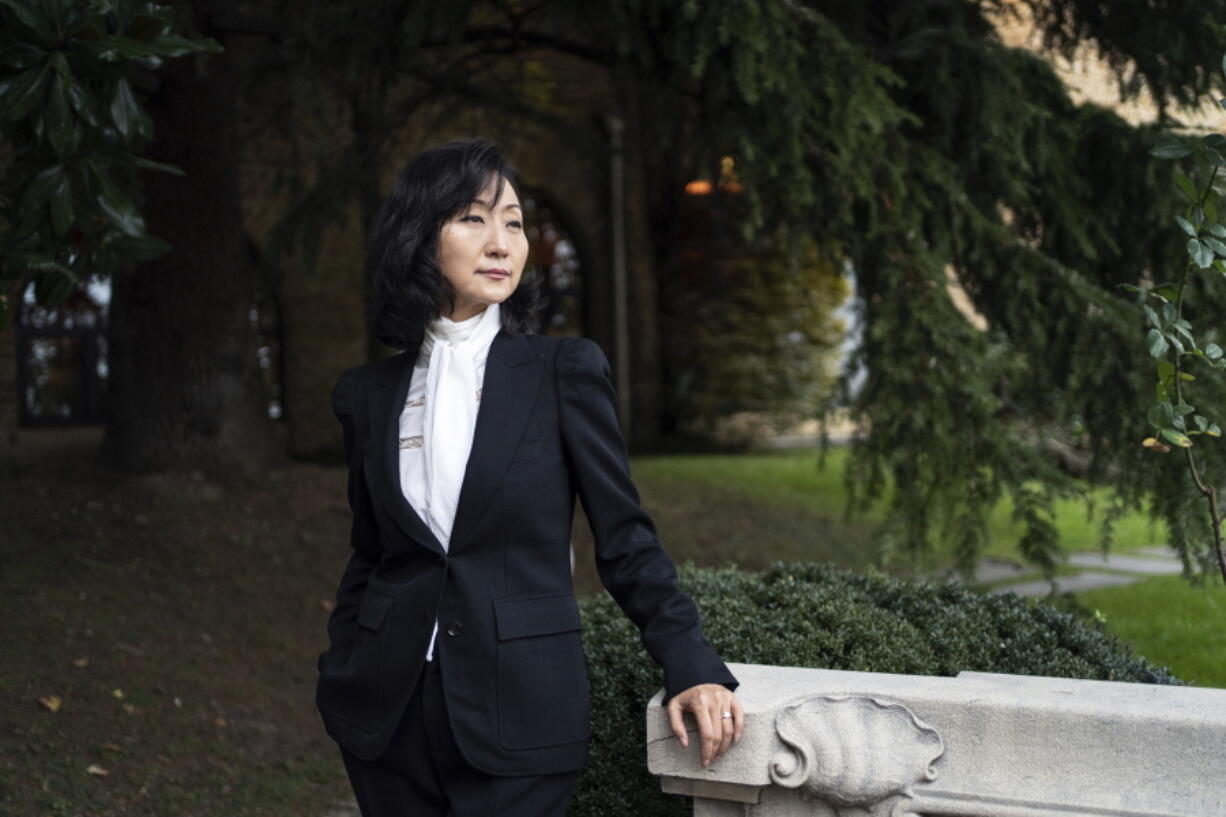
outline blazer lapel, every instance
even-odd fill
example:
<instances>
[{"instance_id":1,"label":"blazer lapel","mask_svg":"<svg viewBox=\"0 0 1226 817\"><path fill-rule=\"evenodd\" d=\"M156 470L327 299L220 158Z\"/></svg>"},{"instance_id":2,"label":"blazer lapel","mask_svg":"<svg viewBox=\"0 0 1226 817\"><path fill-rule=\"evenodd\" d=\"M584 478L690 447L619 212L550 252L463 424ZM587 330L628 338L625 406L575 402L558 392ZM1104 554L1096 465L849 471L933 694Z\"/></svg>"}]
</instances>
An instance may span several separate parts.
<instances>
[{"instance_id":1,"label":"blazer lapel","mask_svg":"<svg viewBox=\"0 0 1226 817\"><path fill-rule=\"evenodd\" d=\"M538 392L543 365L541 356L533 356L525 337L500 331L493 341L486 364L473 441L453 523L450 548L462 543L482 516L499 485L527 425ZM443 555L447 551L402 493L400 482L399 459L399 420L408 392L418 350L413 348L378 362L375 366L375 382L380 388L371 391L368 407L373 448L367 480L377 498L409 539Z\"/></svg>"},{"instance_id":2,"label":"blazer lapel","mask_svg":"<svg viewBox=\"0 0 1226 817\"><path fill-rule=\"evenodd\" d=\"M450 547L454 550L470 534L488 506L523 435L536 399L543 367L542 357L533 355L526 339L521 335L511 336L504 331L499 332L492 343L486 365L472 446L459 496L456 517L453 524Z\"/></svg>"},{"instance_id":3,"label":"blazer lapel","mask_svg":"<svg viewBox=\"0 0 1226 817\"><path fill-rule=\"evenodd\" d=\"M399 421L410 385L418 350L415 348L382 360L375 365L375 382L380 388L372 390L368 405L373 450L369 462L373 472L366 475L373 492L392 518L410 539L440 554L445 554L445 550L428 526L404 496L400 483L399 456Z\"/></svg>"}]
</instances>

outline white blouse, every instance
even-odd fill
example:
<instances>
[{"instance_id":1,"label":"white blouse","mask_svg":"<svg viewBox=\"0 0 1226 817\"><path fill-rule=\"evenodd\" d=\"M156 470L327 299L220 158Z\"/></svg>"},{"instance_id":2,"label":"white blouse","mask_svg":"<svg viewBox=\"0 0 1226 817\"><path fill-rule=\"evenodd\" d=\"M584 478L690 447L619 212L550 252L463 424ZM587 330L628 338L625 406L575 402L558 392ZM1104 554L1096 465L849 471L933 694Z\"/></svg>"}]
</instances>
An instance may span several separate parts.
<instances>
[{"instance_id":1,"label":"white blouse","mask_svg":"<svg viewBox=\"0 0 1226 817\"><path fill-rule=\"evenodd\" d=\"M399 470L401 490L408 502L428 526L444 549L448 548L453 519L440 522L428 510L428 496L423 440L426 388L433 341L428 332L414 364L409 390L399 418ZM484 311L462 321L454 322L444 317L437 319L431 326L432 332L444 341L459 342L467 338L484 315ZM488 344L473 357L477 382L482 382L489 351ZM431 660L438 627L436 620L426 658ZM479 403L481 390L478 386L474 397Z\"/></svg>"}]
</instances>

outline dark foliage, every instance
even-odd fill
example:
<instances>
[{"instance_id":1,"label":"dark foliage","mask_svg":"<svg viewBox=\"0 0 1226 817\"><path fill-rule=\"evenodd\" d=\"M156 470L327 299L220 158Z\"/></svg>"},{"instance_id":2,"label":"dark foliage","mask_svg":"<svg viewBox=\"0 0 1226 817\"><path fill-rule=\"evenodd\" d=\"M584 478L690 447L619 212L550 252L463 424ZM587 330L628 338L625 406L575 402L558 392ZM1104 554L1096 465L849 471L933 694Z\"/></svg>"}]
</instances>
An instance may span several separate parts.
<instances>
[{"instance_id":1,"label":"dark foliage","mask_svg":"<svg viewBox=\"0 0 1226 817\"><path fill-rule=\"evenodd\" d=\"M1127 647L1110 636L1088 628L1071 615L1013 596L982 596L957 585L915 584L815 565L778 563L760 574L731 569L681 569L682 584L703 609L706 636L726 660L733 662L908 674L953 676L963 670L1163 684L1181 683L1165 670L1130 654ZM645 770L645 704L660 686L659 672L643 650L633 626L606 594L581 602L593 704L592 757L570 814L580 817L626 815L683 817L691 812L683 798L660 793L658 780Z\"/></svg>"}]
</instances>

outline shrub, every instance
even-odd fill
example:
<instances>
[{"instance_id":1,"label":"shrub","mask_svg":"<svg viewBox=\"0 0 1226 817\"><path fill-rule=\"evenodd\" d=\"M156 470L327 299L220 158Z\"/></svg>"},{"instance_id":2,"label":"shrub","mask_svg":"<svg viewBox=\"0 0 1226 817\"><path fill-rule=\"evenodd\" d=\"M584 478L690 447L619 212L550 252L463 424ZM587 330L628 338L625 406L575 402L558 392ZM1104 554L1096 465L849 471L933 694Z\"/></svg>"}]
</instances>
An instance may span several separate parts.
<instances>
[{"instance_id":1,"label":"shrub","mask_svg":"<svg viewBox=\"0 0 1226 817\"><path fill-rule=\"evenodd\" d=\"M706 635L725 660L734 662L925 675L955 675L962 670L1167 684L1181 683L1165 670L1131 654L1128 647L1112 637L1089 628L1071 615L1013 596L981 596L956 585L915 584L816 565L778 563L762 573L746 573L733 568L682 568L681 583L702 608ZM658 780L646 771L644 705L661 685L660 673L642 648L636 629L605 593L581 602L593 706L591 758L570 813L576 817L681 816L693 813L687 798L661 794Z\"/></svg>"}]
</instances>

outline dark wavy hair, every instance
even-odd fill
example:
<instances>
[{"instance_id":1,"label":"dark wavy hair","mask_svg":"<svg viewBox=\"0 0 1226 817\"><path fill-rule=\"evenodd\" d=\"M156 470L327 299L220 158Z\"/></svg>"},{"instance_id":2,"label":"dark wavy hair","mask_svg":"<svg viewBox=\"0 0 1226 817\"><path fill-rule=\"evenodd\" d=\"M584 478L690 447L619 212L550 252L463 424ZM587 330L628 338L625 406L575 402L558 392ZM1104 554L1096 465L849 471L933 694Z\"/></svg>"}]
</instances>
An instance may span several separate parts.
<instances>
[{"instance_id":1,"label":"dark wavy hair","mask_svg":"<svg viewBox=\"0 0 1226 817\"><path fill-rule=\"evenodd\" d=\"M492 177L496 180L496 199L501 197L504 183L519 191L513 168L499 147L484 138L446 143L421 152L407 163L377 214L370 231L366 267L371 292L367 302L367 319L375 336L386 345L404 350L418 347L430 322L454 309L455 291L437 264L437 245L442 225L477 199ZM500 307L502 327L509 332L537 332L537 313L541 303L539 270L526 267L515 291Z\"/></svg>"}]
</instances>

